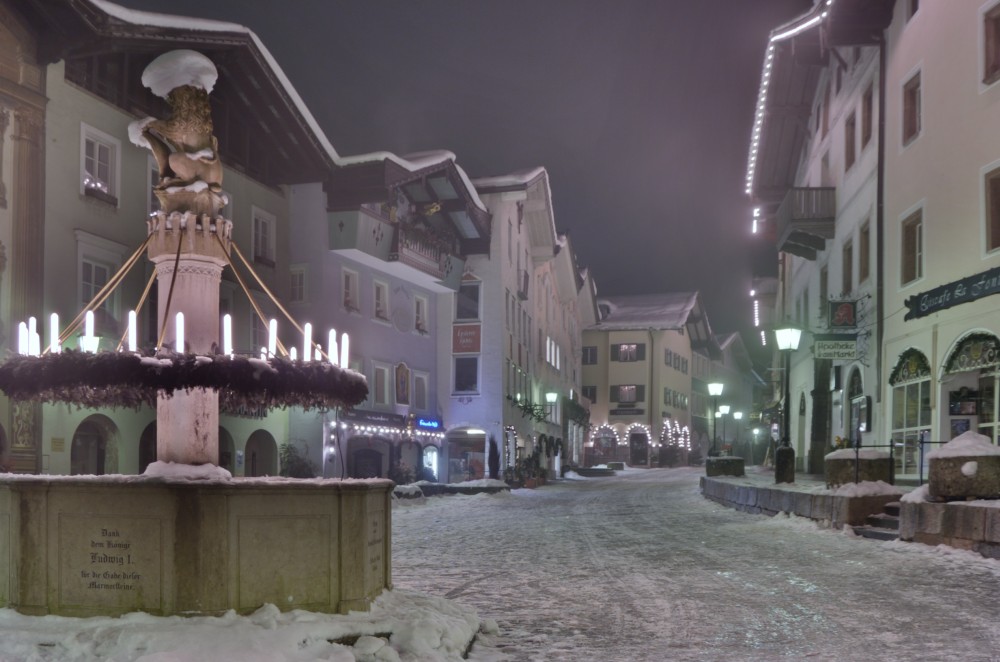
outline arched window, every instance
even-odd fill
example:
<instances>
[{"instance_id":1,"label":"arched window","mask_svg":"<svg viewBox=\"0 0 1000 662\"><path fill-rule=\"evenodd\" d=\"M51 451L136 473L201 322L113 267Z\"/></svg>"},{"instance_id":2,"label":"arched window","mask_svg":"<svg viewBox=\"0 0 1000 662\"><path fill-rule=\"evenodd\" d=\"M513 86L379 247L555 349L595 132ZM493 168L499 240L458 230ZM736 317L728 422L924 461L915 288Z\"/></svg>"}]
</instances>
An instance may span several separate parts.
<instances>
[{"instance_id":1,"label":"arched window","mask_svg":"<svg viewBox=\"0 0 1000 662\"><path fill-rule=\"evenodd\" d=\"M931 394L930 365L923 353L911 348L901 354L890 376L889 382L892 389L892 403L890 427L895 457L895 469L898 474L914 474L919 472L920 450L920 442L930 440L931 408Z\"/></svg>"}]
</instances>

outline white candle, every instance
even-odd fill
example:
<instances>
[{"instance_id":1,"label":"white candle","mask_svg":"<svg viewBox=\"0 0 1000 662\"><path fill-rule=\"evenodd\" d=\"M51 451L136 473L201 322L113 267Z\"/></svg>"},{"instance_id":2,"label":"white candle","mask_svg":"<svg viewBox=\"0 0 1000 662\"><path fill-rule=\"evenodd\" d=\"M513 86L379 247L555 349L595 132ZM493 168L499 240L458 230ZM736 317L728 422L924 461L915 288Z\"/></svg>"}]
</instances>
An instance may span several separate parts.
<instances>
[{"instance_id":1,"label":"white candle","mask_svg":"<svg viewBox=\"0 0 1000 662\"><path fill-rule=\"evenodd\" d=\"M59 341L59 320L57 312L50 315L50 352L55 353L61 353L61 347Z\"/></svg>"},{"instance_id":2,"label":"white candle","mask_svg":"<svg viewBox=\"0 0 1000 662\"><path fill-rule=\"evenodd\" d=\"M136 311L130 310L128 313L128 351L135 352L137 348L137 316Z\"/></svg>"},{"instance_id":3,"label":"white candle","mask_svg":"<svg viewBox=\"0 0 1000 662\"><path fill-rule=\"evenodd\" d=\"M28 322L28 351L30 355L37 356L40 354L40 338L37 332L37 321L35 317L31 315Z\"/></svg>"},{"instance_id":4,"label":"white candle","mask_svg":"<svg viewBox=\"0 0 1000 662\"><path fill-rule=\"evenodd\" d=\"M184 327L184 316L183 312L177 312L175 319L175 351L182 354L185 350Z\"/></svg>"},{"instance_id":5,"label":"white candle","mask_svg":"<svg viewBox=\"0 0 1000 662\"><path fill-rule=\"evenodd\" d=\"M94 336L94 314L92 310L88 310L85 315L85 331L84 335L87 337L91 337Z\"/></svg>"},{"instance_id":6,"label":"white candle","mask_svg":"<svg viewBox=\"0 0 1000 662\"><path fill-rule=\"evenodd\" d=\"M263 361L267 359L267 348L262 346L260 350L260 357Z\"/></svg>"},{"instance_id":7,"label":"white candle","mask_svg":"<svg viewBox=\"0 0 1000 662\"><path fill-rule=\"evenodd\" d=\"M268 333L268 345L267 350L269 358L276 355L276 344L277 340L276 336L277 332L277 320L272 318L269 322Z\"/></svg>"},{"instance_id":8,"label":"white candle","mask_svg":"<svg viewBox=\"0 0 1000 662\"><path fill-rule=\"evenodd\" d=\"M232 356L233 351L232 344L232 316L228 313L223 316L223 352L225 355Z\"/></svg>"},{"instance_id":9,"label":"white candle","mask_svg":"<svg viewBox=\"0 0 1000 662\"><path fill-rule=\"evenodd\" d=\"M28 353L29 349L28 332L28 328L25 322L20 322L18 326L18 353L23 355Z\"/></svg>"},{"instance_id":10,"label":"white candle","mask_svg":"<svg viewBox=\"0 0 1000 662\"><path fill-rule=\"evenodd\" d=\"M297 350L294 346L290 348L289 355L290 360L294 361L297 360Z\"/></svg>"},{"instance_id":11,"label":"white candle","mask_svg":"<svg viewBox=\"0 0 1000 662\"><path fill-rule=\"evenodd\" d=\"M345 369L349 367L349 338L346 332L342 334L341 343L341 353L340 366Z\"/></svg>"},{"instance_id":12,"label":"white candle","mask_svg":"<svg viewBox=\"0 0 1000 662\"><path fill-rule=\"evenodd\" d=\"M332 365L338 365L338 359L339 361L338 353L336 335L336 330L332 328L329 332L328 341L328 348L327 352L329 360Z\"/></svg>"},{"instance_id":13,"label":"white candle","mask_svg":"<svg viewBox=\"0 0 1000 662\"><path fill-rule=\"evenodd\" d=\"M302 358L303 362L310 362L312 354L311 348L312 342L312 324L307 322L304 326L303 335L303 356Z\"/></svg>"}]
</instances>

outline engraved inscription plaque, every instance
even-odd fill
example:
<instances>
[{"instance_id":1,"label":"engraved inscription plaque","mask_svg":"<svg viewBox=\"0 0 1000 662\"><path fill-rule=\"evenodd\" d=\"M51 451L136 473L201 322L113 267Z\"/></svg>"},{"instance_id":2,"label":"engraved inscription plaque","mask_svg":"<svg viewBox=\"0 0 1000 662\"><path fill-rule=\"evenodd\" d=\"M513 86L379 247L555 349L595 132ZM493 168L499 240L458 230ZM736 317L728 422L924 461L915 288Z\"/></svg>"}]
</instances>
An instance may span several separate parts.
<instances>
[{"instance_id":1,"label":"engraved inscription plaque","mask_svg":"<svg viewBox=\"0 0 1000 662\"><path fill-rule=\"evenodd\" d=\"M162 556L161 547L161 525L158 519L115 516L64 514L59 515L59 589L60 603L64 606L79 606L157 610L161 609Z\"/></svg>"}]
</instances>

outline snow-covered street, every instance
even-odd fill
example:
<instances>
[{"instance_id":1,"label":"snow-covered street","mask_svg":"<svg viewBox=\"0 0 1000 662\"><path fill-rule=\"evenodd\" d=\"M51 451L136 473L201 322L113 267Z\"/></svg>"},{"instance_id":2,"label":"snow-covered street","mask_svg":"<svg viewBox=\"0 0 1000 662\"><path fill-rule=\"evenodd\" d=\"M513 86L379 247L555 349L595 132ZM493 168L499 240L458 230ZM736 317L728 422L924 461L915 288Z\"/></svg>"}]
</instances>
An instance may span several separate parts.
<instances>
[{"instance_id":1,"label":"snow-covered street","mask_svg":"<svg viewBox=\"0 0 1000 662\"><path fill-rule=\"evenodd\" d=\"M560 481L543 488L493 496L431 498L422 503L398 504L393 513L393 577L396 588L445 597L476 609L482 618L497 620L500 634L480 640L470 659L555 660L760 660L783 659L840 660L992 660L1000 646L1000 625L995 618L1000 601L1000 563L969 552L909 543L876 542L837 531L819 529L812 521L738 513L703 499L697 488L702 469L629 470L615 477Z\"/></svg>"}]
</instances>

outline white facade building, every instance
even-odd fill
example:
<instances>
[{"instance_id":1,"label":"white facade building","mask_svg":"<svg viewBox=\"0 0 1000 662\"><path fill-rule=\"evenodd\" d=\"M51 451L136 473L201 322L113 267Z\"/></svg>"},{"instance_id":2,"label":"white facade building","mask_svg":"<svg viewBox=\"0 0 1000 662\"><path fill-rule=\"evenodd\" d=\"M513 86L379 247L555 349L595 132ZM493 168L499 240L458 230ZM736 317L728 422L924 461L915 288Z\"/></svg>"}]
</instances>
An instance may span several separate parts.
<instances>
[{"instance_id":1,"label":"white facade building","mask_svg":"<svg viewBox=\"0 0 1000 662\"><path fill-rule=\"evenodd\" d=\"M775 325L791 324L804 330L798 349L792 354L789 389L790 401L781 403L783 412L789 412L789 430L779 430L796 452L796 469L822 474L822 459L838 438L868 445L878 443L879 408L879 351L880 283L878 273L880 145L879 110L881 99L879 30L888 22L888 3L839 2L832 6L820 3L808 13L772 31L765 56L748 164L747 185L761 233L776 245L779 255L779 288L771 321ZM775 398L781 398L784 375L780 353L775 352Z\"/></svg>"},{"instance_id":2,"label":"white facade building","mask_svg":"<svg viewBox=\"0 0 1000 662\"><path fill-rule=\"evenodd\" d=\"M997 440L998 366L1000 362L1000 314L995 296L1000 290L1000 4L995 0L963 0L945 3L897 2L887 33L885 188L885 349L882 367L885 416L878 433L893 440L902 451L897 467L910 474L920 470L921 446L924 454L968 428Z\"/></svg>"}]
</instances>

